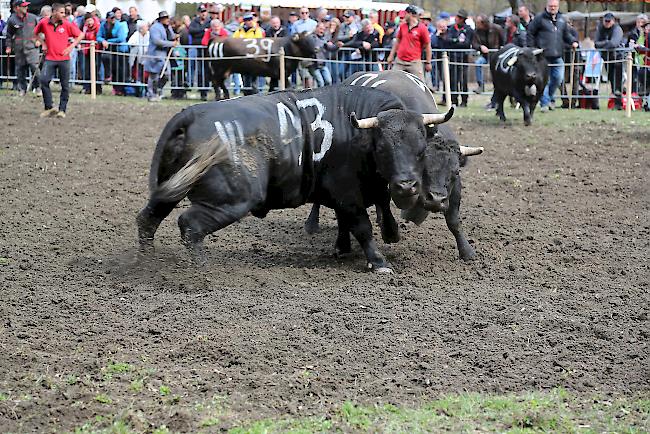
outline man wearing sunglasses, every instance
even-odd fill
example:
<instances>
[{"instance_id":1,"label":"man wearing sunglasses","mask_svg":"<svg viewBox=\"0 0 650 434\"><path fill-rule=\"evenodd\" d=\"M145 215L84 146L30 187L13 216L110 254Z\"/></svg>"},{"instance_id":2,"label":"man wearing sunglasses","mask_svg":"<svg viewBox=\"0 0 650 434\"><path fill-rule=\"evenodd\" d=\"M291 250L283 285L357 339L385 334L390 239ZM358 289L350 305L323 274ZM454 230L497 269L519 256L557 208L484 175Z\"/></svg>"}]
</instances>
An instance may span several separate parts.
<instances>
[{"instance_id":1,"label":"man wearing sunglasses","mask_svg":"<svg viewBox=\"0 0 650 434\"><path fill-rule=\"evenodd\" d=\"M310 17L309 9L304 7L300 9L300 16L298 20L294 24L294 26L296 33L306 32L311 33L316 29L317 22Z\"/></svg>"}]
</instances>

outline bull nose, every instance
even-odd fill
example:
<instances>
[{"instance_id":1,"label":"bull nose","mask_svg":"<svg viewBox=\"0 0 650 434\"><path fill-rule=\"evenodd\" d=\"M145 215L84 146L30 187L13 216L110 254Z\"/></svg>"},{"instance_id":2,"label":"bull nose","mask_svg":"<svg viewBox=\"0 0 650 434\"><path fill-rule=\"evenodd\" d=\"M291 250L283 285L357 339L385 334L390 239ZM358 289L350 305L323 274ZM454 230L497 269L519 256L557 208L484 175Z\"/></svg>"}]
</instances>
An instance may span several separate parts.
<instances>
[{"instance_id":1,"label":"bull nose","mask_svg":"<svg viewBox=\"0 0 650 434\"><path fill-rule=\"evenodd\" d=\"M431 203L433 206L435 208L443 211L447 209L449 205L449 200L447 195L443 195L429 192L427 195L427 201Z\"/></svg>"},{"instance_id":2,"label":"bull nose","mask_svg":"<svg viewBox=\"0 0 650 434\"><path fill-rule=\"evenodd\" d=\"M536 73L530 73L526 75L527 79L532 80L536 79Z\"/></svg>"},{"instance_id":3,"label":"bull nose","mask_svg":"<svg viewBox=\"0 0 650 434\"><path fill-rule=\"evenodd\" d=\"M411 194L415 194L417 191L417 181L415 180L403 180L398 182L397 183L397 187L401 190L405 192L407 192Z\"/></svg>"}]
</instances>

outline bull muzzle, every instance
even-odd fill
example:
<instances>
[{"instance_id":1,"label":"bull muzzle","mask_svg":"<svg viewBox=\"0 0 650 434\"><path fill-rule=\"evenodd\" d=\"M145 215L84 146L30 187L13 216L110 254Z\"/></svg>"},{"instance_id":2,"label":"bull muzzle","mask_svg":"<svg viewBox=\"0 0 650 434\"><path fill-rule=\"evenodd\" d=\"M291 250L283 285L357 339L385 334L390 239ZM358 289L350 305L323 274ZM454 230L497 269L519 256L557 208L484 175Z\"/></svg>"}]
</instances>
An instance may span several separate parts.
<instances>
[{"instance_id":1,"label":"bull muzzle","mask_svg":"<svg viewBox=\"0 0 650 434\"><path fill-rule=\"evenodd\" d=\"M446 212L449 207L449 198L447 194L432 192L427 192L424 196L423 204L423 208L429 211L434 212Z\"/></svg>"},{"instance_id":2,"label":"bull muzzle","mask_svg":"<svg viewBox=\"0 0 650 434\"><path fill-rule=\"evenodd\" d=\"M409 179L405 179L390 183L390 189L391 197L396 206L401 209L407 209L413 207L417 202L419 194L419 184L417 180Z\"/></svg>"}]
</instances>

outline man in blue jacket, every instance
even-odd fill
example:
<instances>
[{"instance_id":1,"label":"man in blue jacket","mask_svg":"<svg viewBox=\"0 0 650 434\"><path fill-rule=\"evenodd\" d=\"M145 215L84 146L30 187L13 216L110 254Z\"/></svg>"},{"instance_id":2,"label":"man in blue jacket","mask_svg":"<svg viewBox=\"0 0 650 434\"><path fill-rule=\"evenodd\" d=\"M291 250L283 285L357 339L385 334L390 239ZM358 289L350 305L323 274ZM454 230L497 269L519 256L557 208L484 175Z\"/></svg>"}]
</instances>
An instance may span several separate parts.
<instances>
[{"instance_id":1,"label":"man in blue jacket","mask_svg":"<svg viewBox=\"0 0 650 434\"><path fill-rule=\"evenodd\" d=\"M126 22L117 20L115 12L109 11L106 16L106 20L101 25L97 37L97 41L103 50L102 59L105 71L110 71L112 82L121 84L113 84L114 95L124 95L124 88L126 81L126 73L128 62L128 57L129 47L127 43L128 27Z\"/></svg>"},{"instance_id":2,"label":"man in blue jacket","mask_svg":"<svg viewBox=\"0 0 650 434\"><path fill-rule=\"evenodd\" d=\"M547 0L546 8L544 12L535 16L528 26L527 31L527 45L530 47L535 47L544 49L544 53L549 65L549 80L544 90L543 96L540 101L541 111L546 112L554 108L553 97L555 92L563 81L564 75L564 66L563 55L564 43L569 44L574 48L578 48L578 42L571 34L567 24L559 10L559 0Z\"/></svg>"},{"instance_id":3,"label":"man in blue jacket","mask_svg":"<svg viewBox=\"0 0 650 434\"><path fill-rule=\"evenodd\" d=\"M168 28L170 19L169 14L165 11L161 11L156 21L150 28L150 40L147 53L147 58L144 64L145 71L149 73L147 85L148 96L149 102L156 102L161 100L161 95L162 87L159 83L167 80L161 79L161 75L163 68L168 81L170 77L170 65L164 66L168 56L169 50L179 44L179 35L176 35Z\"/></svg>"}]
</instances>

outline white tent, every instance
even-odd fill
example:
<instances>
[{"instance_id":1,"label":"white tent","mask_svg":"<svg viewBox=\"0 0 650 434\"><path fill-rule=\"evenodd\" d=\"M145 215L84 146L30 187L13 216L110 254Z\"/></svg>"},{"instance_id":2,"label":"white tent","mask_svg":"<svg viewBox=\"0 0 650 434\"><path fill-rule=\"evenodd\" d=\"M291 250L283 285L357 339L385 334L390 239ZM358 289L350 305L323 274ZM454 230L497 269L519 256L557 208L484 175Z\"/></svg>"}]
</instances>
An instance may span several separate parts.
<instances>
[{"instance_id":1,"label":"white tent","mask_svg":"<svg viewBox=\"0 0 650 434\"><path fill-rule=\"evenodd\" d=\"M128 7L135 6L138 10L140 16L145 20L150 22L154 20L158 17L158 13L163 10L167 11L172 16L174 17L176 1L174 0L96 0L95 4L97 8L102 14L102 18L104 18L107 12L114 7L119 7L125 14L128 13Z\"/></svg>"}]
</instances>

